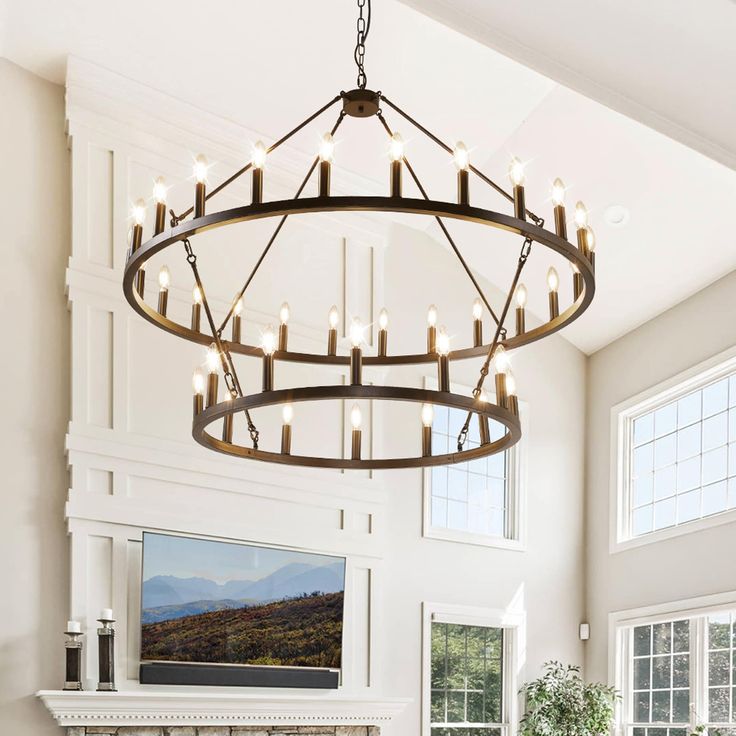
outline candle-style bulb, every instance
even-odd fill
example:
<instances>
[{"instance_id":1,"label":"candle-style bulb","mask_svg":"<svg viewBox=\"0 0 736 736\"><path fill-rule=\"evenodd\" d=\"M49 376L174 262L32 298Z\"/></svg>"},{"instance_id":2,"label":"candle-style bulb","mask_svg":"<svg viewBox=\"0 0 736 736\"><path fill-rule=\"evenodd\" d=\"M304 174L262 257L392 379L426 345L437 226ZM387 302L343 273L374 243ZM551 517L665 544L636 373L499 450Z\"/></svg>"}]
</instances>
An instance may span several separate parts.
<instances>
[{"instance_id":1,"label":"candle-style bulb","mask_svg":"<svg viewBox=\"0 0 736 736\"><path fill-rule=\"evenodd\" d=\"M589 252L593 253L595 249L596 241L595 235L593 229L589 226L587 226L585 231L586 235L586 241Z\"/></svg>"},{"instance_id":2,"label":"candle-style bulb","mask_svg":"<svg viewBox=\"0 0 736 736\"><path fill-rule=\"evenodd\" d=\"M428 308L427 317L427 322L429 327L435 327L437 323L438 315L438 311L436 306L433 304Z\"/></svg>"},{"instance_id":3,"label":"candle-style bulb","mask_svg":"<svg viewBox=\"0 0 736 736\"><path fill-rule=\"evenodd\" d=\"M194 286L192 294L193 298L193 303L201 305L202 303L202 292L198 286Z\"/></svg>"},{"instance_id":4,"label":"candle-style bulb","mask_svg":"<svg viewBox=\"0 0 736 736\"><path fill-rule=\"evenodd\" d=\"M519 283L517 287L515 296L518 308L524 308L527 302L528 292L527 294L527 289L523 283Z\"/></svg>"},{"instance_id":5,"label":"candle-style bulb","mask_svg":"<svg viewBox=\"0 0 736 736\"><path fill-rule=\"evenodd\" d=\"M494 359L494 367L497 373L507 373L510 368L510 360L507 352L503 346L499 345L495 350Z\"/></svg>"},{"instance_id":6,"label":"candle-style bulb","mask_svg":"<svg viewBox=\"0 0 736 736\"><path fill-rule=\"evenodd\" d=\"M473 319L478 320L482 319L483 306L482 302L480 298L476 298L473 303L472 309L472 313Z\"/></svg>"},{"instance_id":7,"label":"candle-style bulb","mask_svg":"<svg viewBox=\"0 0 736 736\"><path fill-rule=\"evenodd\" d=\"M164 265L160 269L158 277L159 285L161 289L168 289L170 285L170 273L168 267Z\"/></svg>"},{"instance_id":8,"label":"candle-style bulb","mask_svg":"<svg viewBox=\"0 0 736 736\"><path fill-rule=\"evenodd\" d=\"M146 213L146 207L144 199L138 199L135 203L132 209L132 216L134 224L140 226L144 224Z\"/></svg>"},{"instance_id":9,"label":"candle-style bulb","mask_svg":"<svg viewBox=\"0 0 736 736\"><path fill-rule=\"evenodd\" d=\"M453 163L458 171L464 171L468 169L469 165L469 153L464 143L460 141L456 143L453 153Z\"/></svg>"},{"instance_id":10,"label":"candle-style bulb","mask_svg":"<svg viewBox=\"0 0 736 736\"><path fill-rule=\"evenodd\" d=\"M559 277L557 271L554 267L550 267L547 273L547 282L550 292L557 292L559 285Z\"/></svg>"},{"instance_id":11,"label":"candle-style bulb","mask_svg":"<svg viewBox=\"0 0 736 736\"><path fill-rule=\"evenodd\" d=\"M194 167L194 176L197 183L206 183L207 178L208 164L206 157L202 154L200 154L195 158Z\"/></svg>"},{"instance_id":12,"label":"candle-style bulb","mask_svg":"<svg viewBox=\"0 0 736 736\"><path fill-rule=\"evenodd\" d=\"M294 413L293 408L291 404L284 404L282 411L282 420L285 425L291 425L293 418Z\"/></svg>"},{"instance_id":13,"label":"candle-style bulb","mask_svg":"<svg viewBox=\"0 0 736 736\"><path fill-rule=\"evenodd\" d=\"M205 378L201 370L198 367L193 373L192 382L193 390L195 394L203 395L205 387Z\"/></svg>"},{"instance_id":14,"label":"candle-style bulb","mask_svg":"<svg viewBox=\"0 0 736 736\"><path fill-rule=\"evenodd\" d=\"M237 316L241 316L243 309L243 301L242 297L239 297L235 300L233 308L233 313Z\"/></svg>"},{"instance_id":15,"label":"candle-style bulb","mask_svg":"<svg viewBox=\"0 0 736 736\"><path fill-rule=\"evenodd\" d=\"M288 303L284 302L280 308L279 316L281 324L287 324L290 316L290 308Z\"/></svg>"},{"instance_id":16,"label":"candle-style bulb","mask_svg":"<svg viewBox=\"0 0 736 736\"><path fill-rule=\"evenodd\" d=\"M524 166L520 159L514 156L510 162L508 172L510 180L514 186L521 186L524 184L525 178Z\"/></svg>"},{"instance_id":17,"label":"candle-style bulb","mask_svg":"<svg viewBox=\"0 0 736 736\"><path fill-rule=\"evenodd\" d=\"M251 154L251 163L253 168L260 169L264 168L267 155L267 150L263 142L259 140L253 146Z\"/></svg>"},{"instance_id":18,"label":"candle-style bulb","mask_svg":"<svg viewBox=\"0 0 736 736\"><path fill-rule=\"evenodd\" d=\"M403 161L405 144L401 136L398 132L394 132L390 139L389 148L389 157L392 162Z\"/></svg>"},{"instance_id":19,"label":"candle-style bulb","mask_svg":"<svg viewBox=\"0 0 736 736\"><path fill-rule=\"evenodd\" d=\"M328 315L328 324L331 329L336 329L339 323L339 313L337 308L334 304L330 309Z\"/></svg>"},{"instance_id":20,"label":"candle-style bulb","mask_svg":"<svg viewBox=\"0 0 736 736\"><path fill-rule=\"evenodd\" d=\"M444 326L439 329L437 336L437 340L436 345L437 353L441 356L445 356L449 354L450 348L450 342L449 337Z\"/></svg>"},{"instance_id":21,"label":"candle-style bulb","mask_svg":"<svg viewBox=\"0 0 736 736\"><path fill-rule=\"evenodd\" d=\"M331 133L327 132L323 136L320 142L319 153L320 161L331 163L333 161L334 149L335 145L333 137Z\"/></svg>"},{"instance_id":22,"label":"candle-style bulb","mask_svg":"<svg viewBox=\"0 0 736 736\"><path fill-rule=\"evenodd\" d=\"M564 203L565 192L565 188L564 184L560 178L556 178L552 185L551 197L553 202L555 206L562 206Z\"/></svg>"},{"instance_id":23,"label":"candle-style bulb","mask_svg":"<svg viewBox=\"0 0 736 736\"><path fill-rule=\"evenodd\" d=\"M265 355L272 355L276 349L276 337L272 325L268 325L263 332L261 339L261 347Z\"/></svg>"},{"instance_id":24,"label":"candle-style bulb","mask_svg":"<svg viewBox=\"0 0 736 736\"><path fill-rule=\"evenodd\" d=\"M160 176L154 181L153 190L153 199L158 204L166 204L167 196L167 189L164 177Z\"/></svg>"},{"instance_id":25,"label":"candle-style bulb","mask_svg":"<svg viewBox=\"0 0 736 736\"><path fill-rule=\"evenodd\" d=\"M209 373L213 373L217 372L220 362L219 353L214 343L210 345L207 351L206 358L206 362Z\"/></svg>"},{"instance_id":26,"label":"candle-style bulb","mask_svg":"<svg viewBox=\"0 0 736 736\"><path fill-rule=\"evenodd\" d=\"M577 229L582 229L588 226L588 212L585 206L582 201L578 201L575 206L575 212L574 216L575 224Z\"/></svg>"},{"instance_id":27,"label":"candle-style bulb","mask_svg":"<svg viewBox=\"0 0 736 736\"><path fill-rule=\"evenodd\" d=\"M357 403L353 405L351 412L350 419L353 430L360 430L362 423L362 413L359 405Z\"/></svg>"},{"instance_id":28,"label":"candle-style bulb","mask_svg":"<svg viewBox=\"0 0 736 736\"><path fill-rule=\"evenodd\" d=\"M379 314L378 323L379 321L379 328L386 331L388 324L388 311L384 308L382 308Z\"/></svg>"},{"instance_id":29,"label":"candle-style bulb","mask_svg":"<svg viewBox=\"0 0 736 736\"><path fill-rule=\"evenodd\" d=\"M363 341L364 334L363 336L364 328L359 318L353 318L350 329L350 336L351 342L353 347L360 347Z\"/></svg>"},{"instance_id":30,"label":"candle-style bulb","mask_svg":"<svg viewBox=\"0 0 736 736\"><path fill-rule=\"evenodd\" d=\"M433 405L428 403L423 403L421 411L421 419L423 426L427 427L431 427L433 422L434 412Z\"/></svg>"}]
</instances>

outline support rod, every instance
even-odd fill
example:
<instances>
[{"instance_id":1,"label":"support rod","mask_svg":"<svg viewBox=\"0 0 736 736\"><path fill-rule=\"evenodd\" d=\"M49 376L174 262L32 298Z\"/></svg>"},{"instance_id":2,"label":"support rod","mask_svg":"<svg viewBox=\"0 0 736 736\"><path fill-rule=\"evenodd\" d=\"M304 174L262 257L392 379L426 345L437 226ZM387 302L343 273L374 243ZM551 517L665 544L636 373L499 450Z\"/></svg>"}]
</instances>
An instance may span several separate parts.
<instances>
[{"instance_id":1,"label":"support rod","mask_svg":"<svg viewBox=\"0 0 736 736\"><path fill-rule=\"evenodd\" d=\"M499 324L498 318L467 263L461 254L442 219L438 216L434 216L436 221L474 286L478 294L488 310L497 325ZM429 197L417 175L408 160L404 156L404 163L409 173L419 190L425 200L429 200ZM393 136L393 132L381 112L379 112L378 117L389 137Z\"/></svg>"},{"instance_id":2,"label":"support rod","mask_svg":"<svg viewBox=\"0 0 736 736\"><path fill-rule=\"evenodd\" d=\"M266 154L269 154L285 142L342 98L342 95L337 95L333 99L303 121L293 129L267 148ZM213 196L218 193L250 169L252 164L250 162L206 194L205 201L209 200ZM179 221L190 215L195 208L192 206L175 218Z\"/></svg>"}]
</instances>

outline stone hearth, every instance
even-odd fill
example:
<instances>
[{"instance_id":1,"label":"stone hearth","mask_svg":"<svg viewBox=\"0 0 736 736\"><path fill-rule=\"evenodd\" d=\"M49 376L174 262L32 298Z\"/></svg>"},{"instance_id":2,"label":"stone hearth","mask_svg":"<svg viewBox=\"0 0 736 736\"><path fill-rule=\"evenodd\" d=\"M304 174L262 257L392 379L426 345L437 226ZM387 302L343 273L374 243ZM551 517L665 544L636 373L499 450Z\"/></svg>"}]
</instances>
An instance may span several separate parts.
<instances>
[{"instance_id":1,"label":"stone hearth","mask_svg":"<svg viewBox=\"0 0 736 736\"><path fill-rule=\"evenodd\" d=\"M169 726L165 727L137 726L108 727L100 726L67 727L67 736L261 736L380 736L380 728L376 726L332 726L296 725L294 726L190 726Z\"/></svg>"}]
</instances>

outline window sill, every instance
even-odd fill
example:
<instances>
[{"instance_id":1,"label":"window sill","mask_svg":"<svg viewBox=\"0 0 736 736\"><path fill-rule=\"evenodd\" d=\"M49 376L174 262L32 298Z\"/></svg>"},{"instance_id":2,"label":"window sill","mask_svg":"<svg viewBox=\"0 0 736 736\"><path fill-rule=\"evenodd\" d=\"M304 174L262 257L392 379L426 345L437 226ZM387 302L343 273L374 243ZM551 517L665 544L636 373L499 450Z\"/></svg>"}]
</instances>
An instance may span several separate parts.
<instances>
[{"instance_id":1,"label":"window sill","mask_svg":"<svg viewBox=\"0 0 736 736\"><path fill-rule=\"evenodd\" d=\"M736 523L736 508L725 511L675 526L644 534L640 536L615 540L611 544L610 552L613 554L660 542L687 534L697 532L727 524Z\"/></svg>"},{"instance_id":2,"label":"window sill","mask_svg":"<svg viewBox=\"0 0 736 736\"><path fill-rule=\"evenodd\" d=\"M525 544L520 540L474 533L464 531L433 527L430 527L424 530L424 538L450 542L474 545L522 552L527 550Z\"/></svg>"}]
</instances>

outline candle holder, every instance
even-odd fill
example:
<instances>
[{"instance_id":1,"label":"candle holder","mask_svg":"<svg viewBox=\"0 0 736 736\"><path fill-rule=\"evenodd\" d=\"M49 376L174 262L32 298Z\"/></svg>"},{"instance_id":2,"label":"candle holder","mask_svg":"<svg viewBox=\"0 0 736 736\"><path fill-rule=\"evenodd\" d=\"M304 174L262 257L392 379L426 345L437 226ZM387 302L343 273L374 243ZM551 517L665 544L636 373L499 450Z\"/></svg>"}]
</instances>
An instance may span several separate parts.
<instances>
[{"instance_id":1,"label":"candle holder","mask_svg":"<svg viewBox=\"0 0 736 736\"><path fill-rule=\"evenodd\" d=\"M278 341L278 350L283 351L287 351L288 347L288 324L282 321L279 326Z\"/></svg>"},{"instance_id":2,"label":"candle holder","mask_svg":"<svg viewBox=\"0 0 736 736\"><path fill-rule=\"evenodd\" d=\"M564 205L559 204L554 207L554 213L555 231L558 236L566 240L567 238L566 214Z\"/></svg>"},{"instance_id":3,"label":"candle holder","mask_svg":"<svg viewBox=\"0 0 736 736\"><path fill-rule=\"evenodd\" d=\"M97 620L103 625L97 629L98 639L98 654L99 676L97 691L117 691L115 684L114 661L114 644L115 632L112 625L115 621L113 618L102 617Z\"/></svg>"},{"instance_id":4,"label":"candle holder","mask_svg":"<svg viewBox=\"0 0 736 736\"><path fill-rule=\"evenodd\" d=\"M195 210L194 214L195 218L204 216L205 212L206 192L206 184L202 181L198 181L195 186Z\"/></svg>"},{"instance_id":5,"label":"candle holder","mask_svg":"<svg viewBox=\"0 0 736 736\"><path fill-rule=\"evenodd\" d=\"M133 227L132 232L131 250L134 254L140 247L142 242L142 225L136 223Z\"/></svg>"},{"instance_id":6,"label":"candle holder","mask_svg":"<svg viewBox=\"0 0 736 736\"><path fill-rule=\"evenodd\" d=\"M331 165L330 161L326 160L322 160L319 164L318 183L319 197L327 197L330 195Z\"/></svg>"},{"instance_id":7,"label":"candle holder","mask_svg":"<svg viewBox=\"0 0 736 736\"><path fill-rule=\"evenodd\" d=\"M469 173L467 169L460 169L457 174L458 192L458 204L463 205L469 205Z\"/></svg>"},{"instance_id":8,"label":"candle holder","mask_svg":"<svg viewBox=\"0 0 736 736\"><path fill-rule=\"evenodd\" d=\"M584 285L582 274L579 272L574 272L573 275L573 290L574 300L577 300L583 292L583 283Z\"/></svg>"},{"instance_id":9,"label":"candle holder","mask_svg":"<svg viewBox=\"0 0 736 736\"><path fill-rule=\"evenodd\" d=\"M263 357L262 374L262 391L273 391L274 358L273 353L264 353Z\"/></svg>"},{"instance_id":10,"label":"candle holder","mask_svg":"<svg viewBox=\"0 0 736 736\"><path fill-rule=\"evenodd\" d=\"M202 306L200 302L195 302L192 304L191 319L191 329L196 332L200 332L201 328L201 312Z\"/></svg>"},{"instance_id":11,"label":"candle holder","mask_svg":"<svg viewBox=\"0 0 736 736\"><path fill-rule=\"evenodd\" d=\"M524 334L525 330L525 307L516 307L516 335Z\"/></svg>"},{"instance_id":12,"label":"candle holder","mask_svg":"<svg viewBox=\"0 0 736 736\"><path fill-rule=\"evenodd\" d=\"M362 433L361 429L354 428L352 431L351 454L351 459L356 460L361 460L361 455Z\"/></svg>"},{"instance_id":13,"label":"candle holder","mask_svg":"<svg viewBox=\"0 0 736 736\"><path fill-rule=\"evenodd\" d=\"M337 352L337 328L329 328L328 332L327 353L330 356L335 356Z\"/></svg>"},{"instance_id":14,"label":"candle holder","mask_svg":"<svg viewBox=\"0 0 736 736\"><path fill-rule=\"evenodd\" d=\"M422 457L430 457L432 454L432 427L430 424L429 426L423 425L422 428Z\"/></svg>"},{"instance_id":15,"label":"candle holder","mask_svg":"<svg viewBox=\"0 0 736 736\"><path fill-rule=\"evenodd\" d=\"M163 232L165 228L166 208L165 202L160 202L156 202L155 217L154 234L157 235Z\"/></svg>"},{"instance_id":16,"label":"candle holder","mask_svg":"<svg viewBox=\"0 0 736 736\"><path fill-rule=\"evenodd\" d=\"M402 197L402 160L391 161L390 176L390 197Z\"/></svg>"},{"instance_id":17,"label":"candle holder","mask_svg":"<svg viewBox=\"0 0 736 736\"><path fill-rule=\"evenodd\" d=\"M263 169L259 167L254 167L252 171L252 204L258 204L262 202L263 194Z\"/></svg>"},{"instance_id":18,"label":"candle holder","mask_svg":"<svg viewBox=\"0 0 736 736\"><path fill-rule=\"evenodd\" d=\"M193 396L193 413L195 416L199 414L203 411L204 407L204 398L203 394L196 390Z\"/></svg>"},{"instance_id":19,"label":"candle holder","mask_svg":"<svg viewBox=\"0 0 736 736\"><path fill-rule=\"evenodd\" d=\"M480 347L483 343L483 334L482 319L473 319L473 341L474 347Z\"/></svg>"},{"instance_id":20,"label":"candle holder","mask_svg":"<svg viewBox=\"0 0 736 736\"><path fill-rule=\"evenodd\" d=\"M480 444L483 445L490 443L490 434L489 421L488 416L478 415L479 428Z\"/></svg>"},{"instance_id":21,"label":"candle holder","mask_svg":"<svg viewBox=\"0 0 736 736\"><path fill-rule=\"evenodd\" d=\"M145 287L145 268L140 268L136 274L136 279L135 286L136 284L136 289L141 299L144 297Z\"/></svg>"},{"instance_id":22,"label":"candle holder","mask_svg":"<svg viewBox=\"0 0 736 736\"><path fill-rule=\"evenodd\" d=\"M289 455L291 451L291 425L286 423L282 424L281 443L281 454Z\"/></svg>"},{"instance_id":23,"label":"candle holder","mask_svg":"<svg viewBox=\"0 0 736 736\"><path fill-rule=\"evenodd\" d=\"M233 437L233 414L229 412L223 419L222 438L223 442L231 444Z\"/></svg>"},{"instance_id":24,"label":"candle holder","mask_svg":"<svg viewBox=\"0 0 736 736\"><path fill-rule=\"evenodd\" d=\"M556 319L559 315L559 301L558 292L555 290L549 290L549 309L550 319Z\"/></svg>"},{"instance_id":25,"label":"candle holder","mask_svg":"<svg viewBox=\"0 0 736 736\"><path fill-rule=\"evenodd\" d=\"M514 211L515 218L526 220L525 191L523 185L514 185L513 189Z\"/></svg>"},{"instance_id":26,"label":"candle holder","mask_svg":"<svg viewBox=\"0 0 736 736\"><path fill-rule=\"evenodd\" d=\"M208 374L207 383L207 389L206 404L207 408L217 403L218 383L218 375L216 371L213 371Z\"/></svg>"},{"instance_id":27,"label":"candle holder","mask_svg":"<svg viewBox=\"0 0 736 736\"><path fill-rule=\"evenodd\" d=\"M498 372L495 376L496 398L496 403L502 407L507 408L507 397L506 378L506 374L502 372Z\"/></svg>"},{"instance_id":28,"label":"candle holder","mask_svg":"<svg viewBox=\"0 0 736 736\"><path fill-rule=\"evenodd\" d=\"M354 346L351 350L350 359L350 367L351 385L362 385L362 348Z\"/></svg>"},{"instance_id":29,"label":"candle holder","mask_svg":"<svg viewBox=\"0 0 736 736\"><path fill-rule=\"evenodd\" d=\"M438 390L442 392L450 392L449 365L449 358L447 354L440 354L438 357Z\"/></svg>"},{"instance_id":30,"label":"candle holder","mask_svg":"<svg viewBox=\"0 0 736 736\"><path fill-rule=\"evenodd\" d=\"M384 358L387 354L387 329L383 328L379 329L378 336L378 355Z\"/></svg>"},{"instance_id":31,"label":"candle holder","mask_svg":"<svg viewBox=\"0 0 736 736\"><path fill-rule=\"evenodd\" d=\"M168 298L168 288L162 288L159 290L157 310L161 316L165 317L167 312Z\"/></svg>"},{"instance_id":32,"label":"candle holder","mask_svg":"<svg viewBox=\"0 0 736 736\"><path fill-rule=\"evenodd\" d=\"M79 691L83 689L81 678L81 666L83 645L80 637L83 635L81 630L74 630L70 624L77 622L68 622L67 627L68 630L63 633L68 637L65 643L65 656L66 660L65 679L63 690Z\"/></svg>"},{"instance_id":33,"label":"candle holder","mask_svg":"<svg viewBox=\"0 0 736 736\"><path fill-rule=\"evenodd\" d=\"M435 326L431 325L427 329L427 353L436 353L436 339L437 331Z\"/></svg>"},{"instance_id":34,"label":"candle holder","mask_svg":"<svg viewBox=\"0 0 736 736\"><path fill-rule=\"evenodd\" d=\"M241 316L238 314L234 314L232 318L232 328L231 341L234 343L241 343Z\"/></svg>"}]
</instances>

